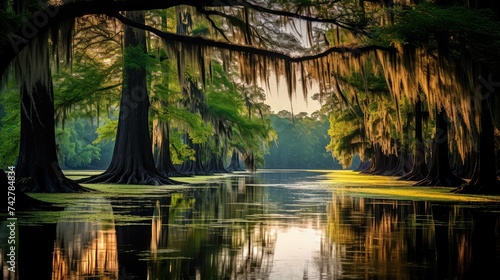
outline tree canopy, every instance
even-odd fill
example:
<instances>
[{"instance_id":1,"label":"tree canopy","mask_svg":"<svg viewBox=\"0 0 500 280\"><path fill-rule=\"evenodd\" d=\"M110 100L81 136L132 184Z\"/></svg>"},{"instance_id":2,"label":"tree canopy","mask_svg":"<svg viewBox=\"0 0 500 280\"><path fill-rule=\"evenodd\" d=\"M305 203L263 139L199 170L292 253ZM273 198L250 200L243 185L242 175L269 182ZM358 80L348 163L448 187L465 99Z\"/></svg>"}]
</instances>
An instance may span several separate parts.
<instances>
[{"instance_id":1,"label":"tree canopy","mask_svg":"<svg viewBox=\"0 0 500 280\"><path fill-rule=\"evenodd\" d=\"M147 100L128 103L127 110L141 111L141 127L150 122L149 98L158 101L152 121L156 127L163 127L160 134L166 136L173 111L191 126L191 139L198 132L201 140L213 143L202 148L230 152L218 136L236 138L248 148L264 139L269 139L269 123L256 121L267 113L261 103L262 90L254 87L260 79L268 88L270 76L284 77L290 98L299 86L306 96L315 84L318 88L317 98L326 105L324 112L330 114L332 140L328 148L346 165L355 153L372 162L371 172L389 175L408 172L418 150L433 167L425 184L450 184L465 192L490 192L498 189L494 167L484 165L494 160L495 132L499 120L495 110L499 100L493 94L498 84L493 81L498 74L499 5L489 1L356 1L352 0L314 1L262 1L256 0L190 1L50 1L27 0L16 2L2 1L3 31L0 39L1 71L6 82L11 69L15 71L18 83L29 98L44 85L49 97L52 79L63 93L55 105L56 120L63 122L77 103L82 112L97 113L97 126L102 105L118 107L113 91L119 82L118 68L123 74L121 112L128 97L124 97L124 88L138 84ZM177 74L176 86L162 74L160 64L167 60ZM121 37L128 29L139 39L132 43ZM200 119L212 126L214 138L203 131ZM64 64L74 67L71 72L52 73L51 69L58 69ZM233 143L247 160L255 161L254 151L245 155L244 148ZM188 95L189 99L171 99L173 90ZM90 81L79 78L79 70L97 78ZM423 148L422 135L432 135L433 141ZM460 172L470 177L470 183L454 179ZM100 135L112 135L112 120ZM221 71L234 75L229 79L221 77ZM129 79L140 79L141 83L126 84ZM190 113L180 110L178 104L183 103ZM99 91L107 92L109 98L100 98ZM119 66L119 52L124 59ZM78 52L82 44L88 46Z\"/></svg>"}]
</instances>

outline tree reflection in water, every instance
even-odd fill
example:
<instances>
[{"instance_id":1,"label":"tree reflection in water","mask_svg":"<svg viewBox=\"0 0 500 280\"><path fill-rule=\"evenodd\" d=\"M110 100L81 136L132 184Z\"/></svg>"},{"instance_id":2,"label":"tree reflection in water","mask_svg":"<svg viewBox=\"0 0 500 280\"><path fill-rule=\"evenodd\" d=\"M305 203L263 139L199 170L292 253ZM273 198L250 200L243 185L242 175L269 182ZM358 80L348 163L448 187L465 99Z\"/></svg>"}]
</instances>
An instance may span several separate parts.
<instances>
[{"instance_id":1,"label":"tree reflection in water","mask_svg":"<svg viewBox=\"0 0 500 280\"><path fill-rule=\"evenodd\" d=\"M499 239L500 216L486 212L476 206L466 205L444 205L422 201L379 200L367 198L347 196L334 192L333 201L327 205L327 219L324 238L322 238L320 251L315 260L322 279L335 279L353 276L366 278L399 279L413 278L418 279L469 279L495 272L495 263L499 264L500 256L495 246Z\"/></svg>"},{"instance_id":2,"label":"tree reflection in water","mask_svg":"<svg viewBox=\"0 0 500 280\"><path fill-rule=\"evenodd\" d=\"M56 238L54 245L52 271L52 280L65 279L88 279L92 277L103 280L110 279L118 279L118 255L116 234L113 217L113 211L110 202L105 200L95 200L90 204L74 205L66 208L62 214L62 216L56 227ZM79 214L92 214L89 216L79 217ZM85 219L85 221L72 221L75 219Z\"/></svg>"},{"instance_id":3,"label":"tree reflection in water","mask_svg":"<svg viewBox=\"0 0 500 280\"><path fill-rule=\"evenodd\" d=\"M480 205L468 203L457 204L432 202L379 199L353 196L318 184L292 183L267 185L267 181L259 181L258 176L246 177L224 177L212 184L203 184L192 188L172 189L160 196L145 196L137 200L130 200L125 208L122 200L116 199L116 213L141 217L141 222L119 224L115 226L112 219L101 213L112 213L109 206L99 208L100 203L65 210L71 218L75 212L94 211L93 218L85 222L62 220L58 223L53 257L54 279L70 276L76 279L82 275L94 275L100 279L116 279L118 271L116 244L117 239L121 275L136 279L338 279L352 278L365 279L480 279L491 273L496 273L496 267L500 262L500 208L498 204ZM266 179L273 174L265 173ZM148 223L143 222L146 215Z\"/></svg>"},{"instance_id":4,"label":"tree reflection in water","mask_svg":"<svg viewBox=\"0 0 500 280\"><path fill-rule=\"evenodd\" d=\"M253 223L242 219L246 215L265 213L265 205L262 200L266 198L262 192L262 188L246 186L244 178L223 183L220 187L187 193L172 193L170 203L162 210L158 200L153 211L152 226L151 257L148 263L148 279L266 279L272 268L274 245L276 241L276 233L271 226L261 222ZM161 226L161 220L168 222Z\"/></svg>"},{"instance_id":5,"label":"tree reflection in water","mask_svg":"<svg viewBox=\"0 0 500 280\"><path fill-rule=\"evenodd\" d=\"M118 235L142 236L147 237L147 244L136 242L134 246L140 251L136 256L121 262L122 266L138 267L138 262L147 263L147 270L138 270L133 275L139 279L342 279L348 278L409 279L468 279L474 276L495 271L495 263L500 263L500 250L495 246L500 240L498 230L500 223L499 213L478 205L465 204L449 204L421 201L408 201L357 197L315 185L266 185L265 181L255 181L255 177L225 178L214 184L171 192L159 201L153 200L149 210L151 225L146 228L123 227L119 230L131 230Z\"/></svg>"}]
</instances>

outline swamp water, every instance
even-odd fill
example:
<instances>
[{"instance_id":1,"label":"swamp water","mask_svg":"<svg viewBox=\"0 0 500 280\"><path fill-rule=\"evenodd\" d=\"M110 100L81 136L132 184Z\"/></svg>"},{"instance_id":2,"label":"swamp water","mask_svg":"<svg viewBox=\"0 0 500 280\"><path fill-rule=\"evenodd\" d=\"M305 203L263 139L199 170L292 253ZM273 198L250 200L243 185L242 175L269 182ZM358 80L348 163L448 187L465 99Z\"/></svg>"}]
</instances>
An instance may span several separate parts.
<instances>
[{"instance_id":1,"label":"swamp water","mask_svg":"<svg viewBox=\"0 0 500 280\"><path fill-rule=\"evenodd\" d=\"M17 212L18 221L17 238L17 271L21 280L56 279L297 279L490 279L489 275L497 275L500 264L500 198L449 194L449 189L437 188L428 189L412 187L407 183L384 177L360 175L350 171L262 171L255 174L244 173L198 178L185 178L189 185L159 187L92 185L100 192L89 194L36 194L39 199L63 203L60 211ZM6 247L2 245L4 257Z\"/></svg>"}]
</instances>

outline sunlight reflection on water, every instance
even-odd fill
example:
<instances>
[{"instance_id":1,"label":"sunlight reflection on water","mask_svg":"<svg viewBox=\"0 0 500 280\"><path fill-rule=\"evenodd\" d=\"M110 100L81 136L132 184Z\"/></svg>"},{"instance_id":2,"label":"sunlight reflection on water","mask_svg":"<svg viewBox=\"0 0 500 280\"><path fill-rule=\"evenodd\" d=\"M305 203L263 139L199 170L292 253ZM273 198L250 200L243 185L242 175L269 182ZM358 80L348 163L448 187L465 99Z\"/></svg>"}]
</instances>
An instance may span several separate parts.
<instances>
[{"instance_id":1,"label":"sunlight reflection on water","mask_svg":"<svg viewBox=\"0 0 500 280\"><path fill-rule=\"evenodd\" d=\"M56 224L57 236L51 223L36 227L37 235L32 235L34 228L26 225L20 229L20 236L34 236L21 253L28 264L50 256L58 256L45 269L47 276L38 279L50 279L50 267L60 267L58 280L71 275L75 279L155 279L307 279L377 278L382 279L466 279L495 271L495 264L500 263L500 215L498 202L485 205L436 201L413 200L377 199L336 190L323 178L345 175L300 171L267 171L251 176L228 176L204 187L173 189L160 196L119 199L111 197L106 200L105 214L93 215L91 221L81 221L78 227L66 218ZM106 271L101 256L116 256L116 249L118 254ZM21 279L34 279L42 274L27 270ZM73 206L64 210L74 216L78 209ZM373 178L374 182L390 182L386 179ZM107 231L106 238L99 237L102 229ZM78 247L84 254L75 254L74 247ZM135 216L143 220L134 222L129 218ZM115 221L110 222L110 213L115 215ZM125 222L119 220L126 216L130 219ZM94 251L96 258L89 258ZM88 227L100 230L88 231Z\"/></svg>"}]
</instances>

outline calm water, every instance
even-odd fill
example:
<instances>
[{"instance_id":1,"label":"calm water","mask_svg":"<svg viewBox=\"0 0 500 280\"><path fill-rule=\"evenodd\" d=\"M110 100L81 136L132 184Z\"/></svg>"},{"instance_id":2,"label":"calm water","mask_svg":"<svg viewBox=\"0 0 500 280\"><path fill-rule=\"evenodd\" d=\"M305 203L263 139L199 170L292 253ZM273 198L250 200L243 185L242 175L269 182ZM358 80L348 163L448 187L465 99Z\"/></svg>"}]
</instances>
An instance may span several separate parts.
<instances>
[{"instance_id":1,"label":"calm water","mask_svg":"<svg viewBox=\"0 0 500 280\"><path fill-rule=\"evenodd\" d=\"M492 279L486 275L497 275L500 267L500 205L454 204L422 201L384 200L350 196L344 193L335 192L332 187L319 181L324 173L306 172L262 172L253 176L241 175L214 180L214 183L168 191L163 195L139 196L135 199L102 198L67 207L64 211L68 213L83 211L96 212L93 220L77 222L61 218L59 222L19 227L20 251L18 251L20 279L272 279ZM130 217L130 222L114 220L118 214Z\"/></svg>"}]
</instances>

